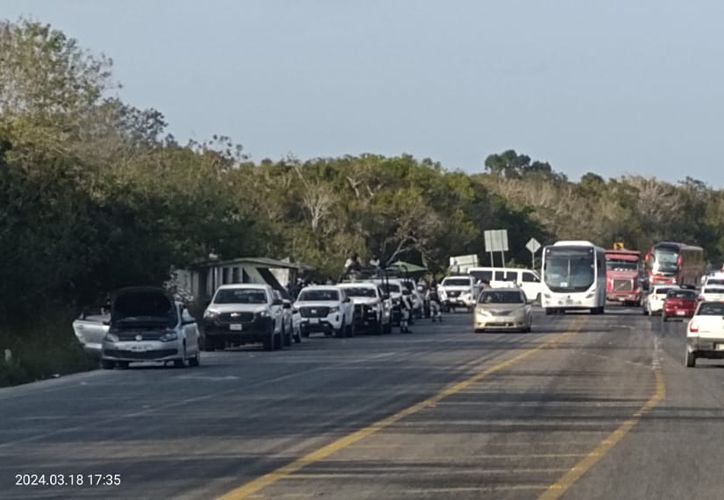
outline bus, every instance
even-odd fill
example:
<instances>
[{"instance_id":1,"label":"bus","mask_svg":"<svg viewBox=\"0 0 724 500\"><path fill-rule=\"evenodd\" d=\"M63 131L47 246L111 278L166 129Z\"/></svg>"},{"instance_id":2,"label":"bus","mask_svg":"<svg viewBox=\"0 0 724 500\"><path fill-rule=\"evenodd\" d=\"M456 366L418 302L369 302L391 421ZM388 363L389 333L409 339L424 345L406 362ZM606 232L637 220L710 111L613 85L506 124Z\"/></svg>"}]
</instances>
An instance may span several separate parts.
<instances>
[{"instance_id":1,"label":"bus","mask_svg":"<svg viewBox=\"0 0 724 500\"><path fill-rule=\"evenodd\" d=\"M645 261L648 280L650 286L659 285L678 285L684 287L695 287L699 286L701 278L705 273L706 265L703 248L676 242L660 242L653 245L645 257Z\"/></svg>"},{"instance_id":2,"label":"bus","mask_svg":"<svg viewBox=\"0 0 724 500\"><path fill-rule=\"evenodd\" d=\"M541 274L543 278L543 291L541 304L547 314L562 313L568 310L588 310L592 314L604 314L606 299L606 267L605 250L588 241L560 241L543 248Z\"/></svg>"},{"instance_id":3,"label":"bus","mask_svg":"<svg viewBox=\"0 0 724 500\"><path fill-rule=\"evenodd\" d=\"M610 302L616 302L631 306L640 306L642 298L642 289L641 282L642 278L641 255L639 251L623 249L614 249L605 251L607 274L607 300Z\"/></svg>"}]
</instances>

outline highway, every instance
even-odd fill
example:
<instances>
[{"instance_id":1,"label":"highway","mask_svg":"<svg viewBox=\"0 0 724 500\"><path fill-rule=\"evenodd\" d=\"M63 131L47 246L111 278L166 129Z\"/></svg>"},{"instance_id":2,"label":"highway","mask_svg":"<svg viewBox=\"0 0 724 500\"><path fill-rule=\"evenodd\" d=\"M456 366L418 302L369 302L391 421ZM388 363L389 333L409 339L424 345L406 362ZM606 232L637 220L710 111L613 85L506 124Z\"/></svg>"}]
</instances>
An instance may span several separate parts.
<instances>
[{"instance_id":1,"label":"highway","mask_svg":"<svg viewBox=\"0 0 724 500\"><path fill-rule=\"evenodd\" d=\"M639 310L611 307L604 316L576 315L546 316L536 311L533 333L473 333L470 314L449 314L444 323L417 322L411 335L359 336L350 339L310 338L288 350L267 352L252 348L229 352L204 353L200 369L148 367L86 373L0 390L0 498L271 498L275 499L534 498L712 498L724 496L724 424L724 362L700 360L696 369L683 368L684 325L642 316ZM112 474L120 474L119 486L15 486L16 474Z\"/></svg>"}]
</instances>

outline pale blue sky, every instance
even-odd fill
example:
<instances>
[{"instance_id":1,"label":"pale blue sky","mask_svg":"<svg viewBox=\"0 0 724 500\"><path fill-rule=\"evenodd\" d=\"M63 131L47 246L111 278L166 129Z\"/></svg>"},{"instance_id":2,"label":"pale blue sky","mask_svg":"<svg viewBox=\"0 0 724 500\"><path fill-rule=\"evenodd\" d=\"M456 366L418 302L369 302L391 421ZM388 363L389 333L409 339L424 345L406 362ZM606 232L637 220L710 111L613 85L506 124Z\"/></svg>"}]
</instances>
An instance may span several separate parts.
<instances>
[{"instance_id":1,"label":"pale blue sky","mask_svg":"<svg viewBox=\"0 0 724 500\"><path fill-rule=\"evenodd\" d=\"M721 158L724 80L724 2L667 0L541 0L455 1L337 0L179 1L2 0L0 17L15 19L21 15L48 22L78 39L83 46L114 58L116 78L123 83L122 98L139 107L155 107L165 114L177 138L202 140L216 133L232 136L256 160L293 155L302 158L371 152L389 155L408 153L441 161L447 168L480 171L485 155L511 148L545 161L574 178L590 170L609 176L633 173L673 180L689 175L724 187L724 169Z\"/></svg>"}]
</instances>

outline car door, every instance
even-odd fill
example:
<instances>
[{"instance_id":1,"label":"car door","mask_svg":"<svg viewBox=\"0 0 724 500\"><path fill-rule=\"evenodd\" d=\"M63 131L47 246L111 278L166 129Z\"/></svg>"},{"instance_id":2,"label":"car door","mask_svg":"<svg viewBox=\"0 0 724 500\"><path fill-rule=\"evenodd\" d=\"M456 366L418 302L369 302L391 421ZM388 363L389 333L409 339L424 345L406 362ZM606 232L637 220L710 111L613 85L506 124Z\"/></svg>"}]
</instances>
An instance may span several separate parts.
<instances>
[{"instance_id":1,"label":"car door","mask_svg":"<svg viewBox=\"0 0 724 500\"><path fill-rule=\"evenodd\" d=\"M199 352L199 336L198 325L194 317L190 313L186 306L179 305L181 323L186 341L186 345L190 352Z\"/></svg>"},{"instance_id":2,"label":"car door","mask_svg":"<svg viewBox=\"0 0 724 500\"><path fill-rule=\"evenodd\" d=\"M270 311L274 322L274 327L275 333L281 332L283 327L283 303L281 297L277 291L273 290L267 294L269 302Z\"/></svg>"},{"instance_id":3,"label":"car door","mask_svg":"<svg viewBox=\"0 0 724 500\"><path fill-rule=\"evenodd\" d=\"M109 326L109 317L101 315L84 315L73 322L73 328L75 335L85 351L95 355L100 355L102 346L103 339L108 332Z\"/></svg>"}]
</instances>

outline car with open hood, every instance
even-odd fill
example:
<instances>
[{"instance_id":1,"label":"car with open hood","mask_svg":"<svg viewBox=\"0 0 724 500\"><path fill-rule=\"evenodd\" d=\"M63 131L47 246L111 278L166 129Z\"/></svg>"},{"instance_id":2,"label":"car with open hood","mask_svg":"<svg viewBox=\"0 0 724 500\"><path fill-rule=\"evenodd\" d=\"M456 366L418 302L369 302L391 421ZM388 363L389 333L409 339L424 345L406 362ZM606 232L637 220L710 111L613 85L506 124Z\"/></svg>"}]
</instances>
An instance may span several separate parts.
<instances>
[{"instance_id":1,"label":"car with open hood","mask_svg":"<svg viewBox=\"0 0 724 500\"><path fill-rule=\"evenodd\" d=\"M119 290L113 294L111 302L111 311L107 334L103 339L101 353L101 364L103 368L126 367L132 362L150 361L163 362L171 362L176 366L198 366L200 362L199 331L196 321L183 304L174 300L164 289L155 287L133 287Z\"/></svg>"},{"instance_id":2,"label":"car with open hood","mask_svg":"<svg viewBox=\"0 0 724 500\"><path fill-rule=\"evenodd\" d=\"M490 330L510 330L530 333L532 325L532 307L527 301L525 293L520 288L507 287L505 288L489 288L482 291L479 296L474 312L474 331L478 333Z\"/></svg>"}]
</instances>

